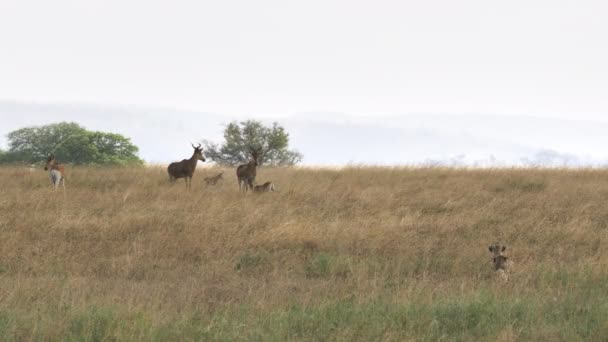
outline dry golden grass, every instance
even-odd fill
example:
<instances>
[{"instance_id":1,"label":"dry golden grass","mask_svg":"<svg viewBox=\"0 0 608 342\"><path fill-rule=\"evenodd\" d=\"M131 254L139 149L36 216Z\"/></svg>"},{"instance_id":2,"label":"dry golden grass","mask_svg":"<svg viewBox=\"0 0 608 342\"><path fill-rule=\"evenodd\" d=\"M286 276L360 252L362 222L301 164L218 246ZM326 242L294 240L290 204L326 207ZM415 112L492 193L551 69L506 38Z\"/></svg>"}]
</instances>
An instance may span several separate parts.
<instances>
[{"instance_id":1,"label":"dry golden grass","mask_svg":"<svg viewBox=\"0 0 608 342\"><path fill-rule=\"evenodd\" d=\"M330 340L434 340L438 339L553 340L600 340L608 335L608 300L604 298L608 287L608 255L606 251L608 224L608 172L589 170L474 170L379 168L348 168L341 170L259 169L258 183L271 180L280 188L278 193L239 195L234 170L225 170L224 180L215 187L205 187L202 177L216 174L218 169L199 169L193 179L193 190L186 193L183 181L169 185L165 170L158 168L122 169L70 168L65 191L52 191L46 172L0 167L0 334L6 339L146 340L150 339L221 340ZM502 242L515 266L507 285L495 280L487 245Z\"/></svg>"}]
</instances>

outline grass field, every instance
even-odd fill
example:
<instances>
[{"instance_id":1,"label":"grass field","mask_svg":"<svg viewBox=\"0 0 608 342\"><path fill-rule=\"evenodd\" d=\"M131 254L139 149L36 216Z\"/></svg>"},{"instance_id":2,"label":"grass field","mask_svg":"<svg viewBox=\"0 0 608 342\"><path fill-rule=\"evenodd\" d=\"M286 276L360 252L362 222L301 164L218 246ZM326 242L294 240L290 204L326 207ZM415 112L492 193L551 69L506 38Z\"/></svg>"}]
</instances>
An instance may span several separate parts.
<instances>
[{"instance_id":1,"label":"grass field","mask_svg":"<svg viewBox=\"0 0 608 342\"><path fill-rule=\"evenodd\" d=\"M53 192L45 171L0 167L0 335L3 340L73 340L96 341L129 340L214 340L237 341L333 340L566 341L605 341L608 335L608 170L485 170L353 168L338 170L287 169L259 169L258 181L274 180L280 193L239 195L234 170L225 170L225 180L218 187L204 188L202 177L216 173L218 169L199 169L193 180L193 190L187 194L183 182L169 185L165 170L158 168L124 169L70 168L65 192ZM514 266L508 283L498 282L492 271L488 244L502 241Z\"/></svg>"}]
</instances>

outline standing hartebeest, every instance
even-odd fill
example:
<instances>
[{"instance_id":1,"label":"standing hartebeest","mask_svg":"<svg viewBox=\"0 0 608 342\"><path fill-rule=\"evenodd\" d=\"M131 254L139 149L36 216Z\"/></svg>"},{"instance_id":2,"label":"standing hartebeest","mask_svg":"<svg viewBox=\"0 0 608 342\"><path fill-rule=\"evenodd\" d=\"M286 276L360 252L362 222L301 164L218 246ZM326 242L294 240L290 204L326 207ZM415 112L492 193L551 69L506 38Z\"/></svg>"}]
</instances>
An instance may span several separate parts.
<instances>
[{"instance_id":1,"label":"standing hartebeest","mask_svg":"<svg viewBox=\"0 0 608 342\"><path fill-rule=\"evenodd\" d=\"M65 191L65 170L64 166L56 161L54 154L49 152L47 155L47 160L46 164L44 168L45 171L49 171L49 176L55 190L57 189L60 183L61 183Z\"/></svg>"},{"instance_id":2,"label":"standing hartebeest","mask_svg":"<svg viewBox=\"0 0 608 342\"><path fill-rule=\"evenodd\" d=\"M170 181L174 181L179 178L185 178L186 187L187 189L191 188L191 181L192 177L197 165L198 160L205 162L205 159L202 153L202 149L200 144L196 148L192 143L192 147L194 148L194 153L190 159L185 159L179 162L175 162L170 164L167 169L169 176Z\"/></svg>"},{"instance_id":3,"label":"standing hartebeest","mask_svg":"<svg viewBox=\"0 0 608 342\"><path fill-rule=\"evenodd\" d=\"M251 152L252 159L249 163L238 166L236 172L239 185L239 190L246 193L249 188L253 191L254 187L254 183L257 173L257 169L258 163L259 153L255 152Z\"/></svg>"}]
</instances>

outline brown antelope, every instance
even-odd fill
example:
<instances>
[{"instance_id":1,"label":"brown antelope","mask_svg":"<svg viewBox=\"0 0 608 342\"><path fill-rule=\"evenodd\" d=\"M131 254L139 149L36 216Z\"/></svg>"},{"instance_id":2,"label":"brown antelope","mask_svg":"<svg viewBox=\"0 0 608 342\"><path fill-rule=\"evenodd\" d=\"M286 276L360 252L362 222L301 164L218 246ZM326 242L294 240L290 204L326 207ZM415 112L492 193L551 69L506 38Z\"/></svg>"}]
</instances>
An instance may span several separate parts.
<instances>
[{"instance_id":1,"label":"brown antelope","mask_svg":"<svg viewBox=\"0 0 608 342\"><path fill-rule=\"evenodd\" d=\"M53 153L47 153L47 160L46 164L44 168L45 171L49 171L49 176L55 190L57 189L60 183L61 183L65 191L65 169L63 165L56 161L55 157Z\"/></svg>"},{"instance_id":2,"label":"brown antelope","mask_svg":"<svg viewBox=\"0 0 608 342\"><path fill-rule=\"evenodd\" d=\"M185 179L186 187L187 189L191 188L191 180L199 160L205 163L205 159L202 153L202 149L200 143L196 148L192 143L192 147L194 148L194 153L190 159L185 159L179 162L174 162L169 165L167 169L169 176L170 181L175 181L176 179L183 178Z\"/></svg>"},{"instance_id":3,"label":"brown antelope","mask_svg":"<svg viewBox=\"0 0 608 342\"><path fill-rule=\"evenodd\" d=\"M270 182L267 182L262 185L255 185L253 189L253 191L258 193L269 192L273 192L277 191L276 188L273 183L269 181Z\"/></svg>"},{"instance_id":4,"label":"brown antelope","mask_svg":"<svg viewBox=\"0 0 608 342\"><path fill-rule=\"evenodd\" d=\"M211 177L205 177L204 180L206 182L207 186L214 185L216 185L222 178L223 180L223 171L215 176Z\"/></svg>"},{"instance_id":5,"label":"brown antelope","mask_svg":"<svg viewBox=\"0 0 608 342\"><path fill-rule=\"evenodd\" d=\"M252 159L249 163L238 166L236 172L239 185L239 190L242 192L247 192L249 189L253 191L254 187L254 184L257 173L258 160L259 154L255 152L251 152Z\"/></svg>"},{"instance_id":6,"label":"brown antelope","mask_svg":"<svg viewBox=\"0 0 608 342\"><path fill-rule=\"evenodd\" d=\"M508 277L508 272L511 268L512 262L508 260L508 257L503 254L506 250L506 246L497 244L489 246L489 250L492 254L492 260L493 266L497 276L498 277L505 282L508 281L509 275Z\"/></svg>"}]
</instances>

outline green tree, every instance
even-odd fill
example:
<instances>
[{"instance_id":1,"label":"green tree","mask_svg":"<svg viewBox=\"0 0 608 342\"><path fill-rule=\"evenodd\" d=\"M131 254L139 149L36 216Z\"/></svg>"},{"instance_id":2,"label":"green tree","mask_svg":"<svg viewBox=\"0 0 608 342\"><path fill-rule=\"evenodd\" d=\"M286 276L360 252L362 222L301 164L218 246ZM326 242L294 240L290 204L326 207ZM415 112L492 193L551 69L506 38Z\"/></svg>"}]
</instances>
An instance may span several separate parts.
<instances>
[{"instance_id":1,"label":"green tree","mask_svg":"<svg viewBox=\"0 0 608 342\"><path fill-rule=\"evenodd\" d=\"M289 135L282 126L275 122L270 126L266 126L261 122L253 120L250 120L239 123L235 122L228 124L224 131L224 136L225 142L220 146L215 143L204 141L205 149L205 156L217 163L221 165L232 166L248 162L251 158L253 154L258 154L258 165L279 166L290 166L296 164L302 160L302 155L296 151L288 150L289 140Z\"/></svg>"},{"instance_id":2,"label":"green tree","mask_svg":"<svg viewBox=\"0 0 608 342\"><path fill-rule=\"evenodd\" d=\"M1 149L0 150L0 164L8 162L7 161L8 156L7 152Z\"/></svg>"},{"instance_id":3,"label":"green tree","mask_svg":"<svg viewBox=\"0 0 608 342\"><path fill-rule=\"evenodd\" d=\"M9 149L1 161L5 163L10 162L36 163L44 160L49 152L53 152L61 162L80 165L87 164L122 166L131 165L142 165L143 161L137 156L138 148L131 143L130 139L118 134L94 131L89 131L75 123L62 122L43 126L22 128L11 132L7 135L9 144Z\"/></svg>"},{"instance_id":4,"label":"green tree","mask_svg":"<svg viewBox=\"0 0 608 342\"><path fill-rule=\"evenodd\" d=\"M119 134L102 132L90 132L90 141L95 148L96 152L96 163L110 165L140 165L144 162L139 158L137 154L139 150L138 147L131 143L130 139Z\"/></svg>"}]
</instances>

